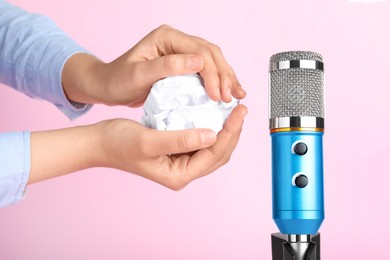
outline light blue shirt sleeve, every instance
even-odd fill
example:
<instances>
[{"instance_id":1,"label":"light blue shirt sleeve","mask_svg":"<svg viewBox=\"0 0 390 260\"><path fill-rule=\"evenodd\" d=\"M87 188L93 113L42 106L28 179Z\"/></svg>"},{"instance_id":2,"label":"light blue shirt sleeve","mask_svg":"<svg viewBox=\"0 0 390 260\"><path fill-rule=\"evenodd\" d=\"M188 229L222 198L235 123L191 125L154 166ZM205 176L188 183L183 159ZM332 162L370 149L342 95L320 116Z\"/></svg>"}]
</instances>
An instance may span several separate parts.
<instances>
[{"instance_id":1,"label":"light blue shirt sleeve","mask_svg":"<svg viewBox=\"0 0 390 260\"><path fill-rule=\"evenodd\" d=\"M35 98L47 100L55 105L70 118L73 119L90 109L90 105L75 103L69 101L66 97L62 87L61 77L64 64L74 54L87 51L71 39L67 34L60 30L52 20L42 15L29 13L19 8L0 0L0 82L4 83L29 96Z\"/></svg>"},{"instance_id":2,"label":"light blue shirt sleeve","mask_svg":"<svg viewBox=\"0 0 390 260\"><path fill-rule=\"evenodd\" d=\"M0 207L11 205L23 199L29 175L30 167L30 132L14 132L12 133L0 133Z\"/></svg>"},{"instance_id":3,"label":"light blue shirt sleeve","mask_svg":"<svg viewBox=\"0 0 390 260\"><path fill-rule=\"evenodd\" d=\"M66 97L62 87L61 77L64 64L74 53L89 53L57 27L53 21L42 15L29 13L4 1L0 0L0 82L28 95L33 98L46 100L52 103L71 119L78 117L90 109L91 105L70 102ZM23 198L30 172L30 132L16 132L14 133L0 133L0 207L14 204Z\"/></svg>"}]
</instances>

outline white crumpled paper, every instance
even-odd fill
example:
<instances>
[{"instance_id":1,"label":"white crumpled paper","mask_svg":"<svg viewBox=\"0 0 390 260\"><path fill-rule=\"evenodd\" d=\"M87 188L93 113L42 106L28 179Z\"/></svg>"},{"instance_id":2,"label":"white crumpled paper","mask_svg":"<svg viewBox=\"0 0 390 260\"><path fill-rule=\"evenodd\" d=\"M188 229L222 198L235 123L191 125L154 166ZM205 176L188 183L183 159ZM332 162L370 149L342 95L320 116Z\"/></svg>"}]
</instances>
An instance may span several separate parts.
<instances>
[{"instance_id":1,"label":"white crumpled paper","mask_svg":"<svg viewBox=\"0 0 390 260\"><path fill-rule=\"evenodd\" d=\"M231 102L227 103L219 101L218 102L211 100L205 91L201 77L195 74L179 76L168 77L155 83L152 88L144 104L144 115L141 120L141 123L148 127L160 130L179 130L193 128L209 128L213 130L217 133L221 130L226 119L230 114L233 108L238 105L238 100L233 98Z\"/></svg>"}]
</instances>

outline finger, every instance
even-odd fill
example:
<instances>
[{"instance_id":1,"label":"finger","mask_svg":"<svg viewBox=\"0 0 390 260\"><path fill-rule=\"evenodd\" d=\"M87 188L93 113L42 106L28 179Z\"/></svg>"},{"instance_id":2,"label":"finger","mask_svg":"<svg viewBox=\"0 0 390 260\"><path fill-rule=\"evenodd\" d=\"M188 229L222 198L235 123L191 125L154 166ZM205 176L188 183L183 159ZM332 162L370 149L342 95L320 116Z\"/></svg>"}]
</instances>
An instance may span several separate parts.
<instances>
[{"instance_id":1,"label":"finger","mask_svg":"<svg viewBox=\"0 0 390 260\"><path fill-rule=\"evenodd\" d=\"M203 79L204 83L205 90L208 95L212 100L217 101L221 100L220 86L220 82L215 65L212 63L205 63L204 69L199 73Z\"/></svg>"},{"instance_id":2,"label":"finger","mask_svg":"<svg viewBox=\"0 0 390 260\"><path fill-rule=\"evenodd\" d=\"M217 138L216 134L213 130L209 129L188 129L186 130L171 131L167 131L151 130L145 137L145 144L147 145L145 149L143 149L144 153L149 156L156 156L186 153L206 148L214 144Z\"/></svg>"},{"instance_id":3,"label":"finger","mask_svg":"<svg viewBox=\"0 0 390 260\"><path fill-rule=\"evenodd\" d=\"M224 102L231 102L232 98L232 91L231 93L232 84L230 78L226 77L222 77L220 81L221 83L221 100Z\"/></svg>"},{"instance_id":4,"label":"finger","mask_svg":"<svg viewBox=\"0 0 390 260\"><path fill-rule=\"evenodd\" d=\"M246 93L242 88L238 80L234 71L231 67L227 62L220 48L216 45L210 44L211 52L217 68L218 74L221 84L220 88L221 96L222 101L226 102L230 102L232 95L236 98L240 99L245 97Z\"/></svg>"},{"instance_id":5,"label":"finger","mask_svg":"<svg viewBox=\"0 0 390 260\"><path fill-rule=\"evenodd\" d=\"M225 59L221 49L220 48L220 47L214 44L210 43L208 43L208 47L213 58L214 64L215 62L216 72L218 76L220 84L219 88L221 99L222 101L226 102L230 102L232 98L233 82L234 78L235 80L235 75L233 71Z\"/></svg>"},{"instance_id":6,"label":"finger","mask_svg":"<svg viewBox=\"0 0 390 260\"><path fill-rule=\"evenodd\" d=\"M224 57L221 49L216 45L201 39L203 43L203 47L207 48L208 51L212 58L213 67L207 68L207 62L205 65L205 69L203 70L209 69L210 74L217 78L217 82L213 84L218 84L216 88L213 86L209 90L206 85L206 90L210 96L212 91L218 91L218 94L221 100L225 102L230 102L232 98L232 95L239 99L242 98L242 94L240 92L237 96L237 88L240 89L240 85L235 74L233 70ZM201 77L203 75L201 71Z\"/></svg>"},{"instance_id":7,"label":"finger","mask_svg":"<svg viewBox=\"0 0 390 260\"><path fill-rule=\"evenodd\" d=\"M160 53L170 54L177 53L191 53L196 54L202 57L204 64L204 66L200 72L200 74L204 80L205 88L207 93L213 101L218 101L221 99L220 90L220 82L216 65L212 54L210 48L210 44L204 39L186 34L178 30L164 27L162 31L156 33L164 33L166 37L161 37L163 42L158 45Z\"/></svg>"},{"instance_id":8,"label":"finger","mask_svg":"<svg viewBox=\"0 0 390 260\"><path fill-rule=\"evenodd\" d=\"M243 105L238 105L232 112L228 119L226 121L223 128L219 133L216 141L213 145L208 148L200 150L193 155L190 160L187 168L189 169L188 178L189 178L188 182L195 179L206 175L212 172L223 165L229 160L232 153L238 142L240 135L245 116L247 113L247 108Z\"/></svg>"},{"instance_id":9,"label":"finger","mask_svg":"<svg viewBox=\"0 0 390 260\"><path fill-rule=\"evenodd\" d=\"M245 91L242 87L235 73L231 67L230 66L230 71L231 87L231 92L234 97L238 99L242 99L246 96L246 92Z\"/></svg>"},{"instance_id":10,"label":"finger","mask_svg":"<svg viewBox=\"0 0 390 260\"><path fill-rule=\"evenodd\" d=\"M237 79L233 82L235 82L233 85L232 90L232 94L235 98L240 99L241 99L245 98L246 94L247 94L245 90L242 87L238 80Z\"/></svg>"},{"instance_id":11,"label":"finger","mask_svg":"<svg viewBox=\"0 0 390 260\"><path fill-rule=\"evenodd\" d=\"M196 73L202 70L204 66L203 58L198 55L188 54L172 54L150 60L136 63L132 69L131 74L132 78L131 79L136 86L141 85L146 86L144 85L152 86L156 82L161 79L169 76L182 75L187 74Z\"/></svg>"}]
</instances>

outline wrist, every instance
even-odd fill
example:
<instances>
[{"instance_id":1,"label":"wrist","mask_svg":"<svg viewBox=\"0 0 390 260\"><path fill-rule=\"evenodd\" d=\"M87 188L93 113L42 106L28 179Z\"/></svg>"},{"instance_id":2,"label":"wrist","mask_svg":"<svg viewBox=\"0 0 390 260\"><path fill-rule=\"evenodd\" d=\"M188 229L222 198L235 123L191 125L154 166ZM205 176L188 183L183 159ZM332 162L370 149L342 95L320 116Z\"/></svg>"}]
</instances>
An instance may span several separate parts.
<instances>
[{"instance_id":1,"label":"wrist","mask_svg":"<svg viewBox=\"0 0 390 260\"><path fill-rule=\"evenodd\" d=\"M110 136L108 122L111 120L106 120L108 121L104 121L88 126L92 129L89 132L91 133L89 137L90 149L89 148L88 164L92 167L110 167L110 163L107 158L111 151L109 137Z\"/></svg>"},{"instance_id":2,"label":"wrist","mask_svg":"<svg viewBox=\"0 0 390 260\"><path fill-rule=\"evenodd\" d=\"M117 126L115 118L114 120L107 120L99 122L91 126L95 129L92 131L96 134L92 138L92 155L90 159L90 163L95 167L102 167L115 168L115 160L116 156L115 154L116 150L112 148L117 144L115 144L116 140L115 136L117 135L115 133Z\"/></svg>"},{"instance_id":3,"label":"wrist","mask_svg":"<svg viewBox=\"0 0 390 260\"><path fill-rule=\"evenodd\" d=\"M112 168L122 170L128 170L129 168L128 162L131 156L131 151L136 151L139 147L135 139L141 137L136 133L140 133L136 129L141 125L137 124L132 124L132 120L122 119L112 119L97 123L97 124L93 126L97 128L97 136L94 142L95 147L94 150L94 155L92 159L93 166ZM128 147L133 144L133 148Z\"/></svg>"},{"instance_id":4,"label":"wrist","mask_svg":"<svg viewBox=\"0 0 390 260\"><path fill-rule=\"evenodd\" d=\"M104 92L103 83L101 79L100 80L101 69L106 64L94 56L84 53L76 53L66 61L62 73L62 81L63 89L68 100L80 103L90 104L103 103Z\"/></svg>"}]
</instances>

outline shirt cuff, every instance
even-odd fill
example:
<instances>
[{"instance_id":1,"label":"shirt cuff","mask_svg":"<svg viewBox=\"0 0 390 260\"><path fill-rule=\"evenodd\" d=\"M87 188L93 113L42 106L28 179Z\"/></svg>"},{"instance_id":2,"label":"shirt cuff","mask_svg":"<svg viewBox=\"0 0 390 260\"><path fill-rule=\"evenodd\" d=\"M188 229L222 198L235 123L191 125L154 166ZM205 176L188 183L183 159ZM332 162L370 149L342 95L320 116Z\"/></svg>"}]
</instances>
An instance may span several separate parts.
<instances>
[{"instance_id":1,"label":"shirt cuff","mask_svg":"<svg viewBox=\"0 0 390 260\"><path fill-rule=\"evenodd\" d=\"M68 40L67 44L63 44L62 48L54 48L48 47L51 51L50 55L43 55L39 57L32 58L32 60L40 60L40 67L46 70L46 75L42 77L35 77L36 82L34 84L37 86L44 86L40 93L40 97L49 101L52 103L70 119L73 120L89 111L92 107L92 105L79 103L68 100L63 89L62 82L62 72L67 61L74 55L78 53L90 53L68 38L64 38ZM40 48L41 44L36 46ZM37 54L42 52L36 51ZM30 79L34 77L26 77ZM55 42L54 38L52 41Z\"/></svg>"},{"instance_id":2,"label":"shirt cuff","mask_svg":"<svg viewBox=\"0 0 390 260\"><path fill-rule=\"evenodd\" d=\"M62 65L59 69L59 73L57 72L58 77L56 80L57 82L52 83L58 85L59 83L61 87L57 88L61 91L57 91L59 92L60 99L62 100L60 104L55 104L60 111L62 111L69 119L73 120L89 111L92 107L92 105L90 104L85 104L72 101L68 100L62 86L62 72L64 68L65 64L68 60L69 58L78 53L89 53L86 51L74 50L73 52L65 53L65 57L61 57L62 60L63 58L63 62L61 62L57 63Z\"/></svg>"},{"instance_id":3,"label":"shirt cuff","mask_svg":"<svg viewBox=\"0 0 390 260\"><path fill-rule=\"evenodd\" d=\"M24 199L27 184L30 172L30 132L26 131L24 132L0 133L0 207L2 207L14 204Z\"/></svg>"}]
</instances>

